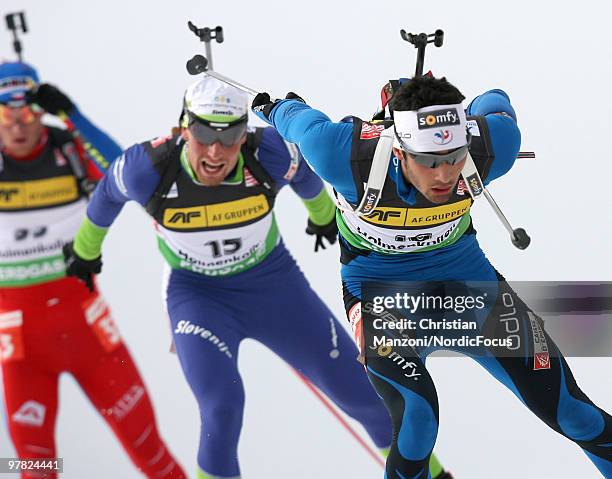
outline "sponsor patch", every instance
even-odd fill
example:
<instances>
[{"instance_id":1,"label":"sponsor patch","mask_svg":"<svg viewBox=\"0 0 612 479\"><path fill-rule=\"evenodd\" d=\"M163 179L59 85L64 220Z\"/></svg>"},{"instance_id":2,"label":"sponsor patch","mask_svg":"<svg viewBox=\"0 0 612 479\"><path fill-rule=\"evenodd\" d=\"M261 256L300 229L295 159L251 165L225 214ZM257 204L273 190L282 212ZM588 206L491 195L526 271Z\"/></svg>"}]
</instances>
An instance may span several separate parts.
<instances>
[{"instance_id":1,"label":"sponsor patch","mask_svg":"<svg viewBox=\"0 0 612 479\"><path fill-rule=\"evenodd\" d=\"M290 182L295 175L297 171L299 166L300 156L299 151L296 145L292 143L285 141L286 146L288 151L290 155L290 164L288 169L283 178Z\"/></svg>"},{"instance_id":2,"label":"sponsor patch","mask_svg":"<svg viewBox=\"0 0 612 479\"><path fill-rule=\"evenodd\" d=\"M550 360L549 353L535 353L534 360L534 370L546 369L550 369Z\"/></svg>"},{"instance_id":3,"label":"sponsor patch","mask_svg":"<svg viewBox=\"0 0 612 479\"><path fill-rule=\"evenodd\" d=\"M437 145L444 145L448 144L453 140L453 136L451 131L449 130L440 130L433 133L433 142Z\"/></svg>"},{"instance_id":4,"label":"sponsor patch","mask_svg":"<svg viewBox=\"0 0 612 479\"><path fill-rule=\"evenodd\" d=\"M233 201L209 205L186 208L168 208L164 211L163 220L163 225L169 228L176 229L185 229L208 228L245 223L261 217L267 214L270 209L268 201L264 194Z\"/></svg>"},{"instance_id":5,"label":"sponsor patch","mask_svg":"<svg viewBox=\"0 0 612 479\"><path fill-rule=\"evenodd\" d=\"M22 404L19 410L12 414L11 418L13 422L35 427L41 427L44 423L46 412L46 406L34 400L30 400Z\"/></svg>"},{"instance_id":6,"label":"sponsor patch","mask_svg":"<svg viewBox=\"0 0 612 479\"><path fill-rule=\"evenodd\" d=\"M365 204L361 207L359 212L363 214L367 214L371 212L375 207L378 201L380 194L380 190L372 188L369 188L364 194L366 199Z\"/></svg>"},{"instance_id":7,"label":"sponsor patch","mask_svg":"<svg viewBox=\"0 0 612 479\"><path fill-rule=\"evenodd\" d=\"M532 330L533 338L534 362L534 370L550 369L550 355L548 346L544 331L538 318L535 314L530 311L527 312Z\"/></svg>"},{"instance_id":8,"label":"sponsor patch","mask_svg":"<svg viewBox=\"0 0 612 479\"><path fill-rule=\"evenodd\" d=\"M446 109L436 110L428 112L417 113L417 121L419 130L434 128L438 128L446 126L460 125L460 117L456 108L448 108Z\"/></svg>"},{"instance_id":9,"label":"sponsor patch","mask_svg":"<svg viewBox=\"0 0 612 479\"><path fill-rule=\"evenodd\" d=\"M477 174L476 173L471 175L466 178L467 185L472 193L473 196L477 196L481 194L484 188Z\"/></svg>"},{"instance_id":10,"label":"sponsor patch","mask_svg":"<svg viewBox=\"0 0 612 479\"><path fill-rule=\"evenodd\" d=\"M112 407L103 411L104 415L112 415L116 420L121 421L132 411L145 395L145 390L143 386L139 384L133 384Z\"/></svg>"},{"instance_id":11,"label":"sponsor patch","mask_svg":"<svg viewBox=\"0 0 612 479\"><path fill-rule=\"evenodd\" d=\"M353 332L355 342L359 350L360 354L363 353L362 348L362 311L361 302L359 301L349 309L348 313L348 317L351 328Z\"/></svg>"},{"instance_id":12,"label":"sponsor patch","mask_svg":"<svg viewBox=\"0 0 612 479\"><path fill-rule=\"evenodd\" d=\"M476 120L468 120L467 123L467 128L472 137L480 136L482 136L481 135L478 124Z\"/></svg>"},{"instance_id":13,"label":"sponsor patch","mask_svg":"<svg viewBox=\"0 0 612 479\"><path fill-rule=\"evenodd\" d=\"M460 196L464 196L466 191L467 191L467 187L464 180L462 179L460 179L458 183L457 188L456 194Z\"/></svg>"},{"instance_id":14,"label":"sponsor patch","mask_svg":"<svg viewBox=\"0 0 612 479\"><path fill-rule=\"evenodd\" d=\"M440 224L457 219L469 211L471 203L470 199L465 199L458 202L446 205L428 208L418 208L378 207L370 214L361 218L368 223L389 226L401 227L402 226L423 226Z\"/></svg>"},{"instance_id":15,"label":"sponsor patch","mask_svg":"<svg viewBox=\"0 0 612 479\"><path fill-rule=\"evenodd\" d=\"M50 206L71 202L78 199L79 194L76 179L70 175L47 179L18 182L0 182L0 209L17 209Z\"/></svg>"},{"instance_id":16,"label":"sponsor patch","mask_svg":"<svg viewBox=\"0 0 612 479\"><path fill-rule=\"evenodd\" d=\"M364 139L367 140L376 138L380 137L381 132L386 128L383 124L375 124L363 122L361 130L360 139Z\"/></svg>"},{"instance_id":17,"label":"sponsor patch","mask_svg":"<svg viewBox=\"0 0 612 479\"><path fill-rule=\"evenodd\" d=\"M110 352L116 349L121 342L119 331L112 318L107 304L101 296L97 296L87 300L83 303L83 307L87 323L91 328L105 351Z\"/></svg>"}]
</instances>

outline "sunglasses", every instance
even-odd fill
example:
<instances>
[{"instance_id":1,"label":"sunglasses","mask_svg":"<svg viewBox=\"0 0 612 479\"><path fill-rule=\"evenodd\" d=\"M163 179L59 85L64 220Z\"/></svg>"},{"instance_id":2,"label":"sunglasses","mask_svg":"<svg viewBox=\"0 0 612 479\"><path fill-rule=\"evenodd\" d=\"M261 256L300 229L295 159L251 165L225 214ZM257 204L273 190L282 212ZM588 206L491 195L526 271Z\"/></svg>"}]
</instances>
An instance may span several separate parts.
<instances>
[{"instance_id":1,"label":"sunglasses","mask_svg":"<svg viewBox=\"0 0 612 479\"><path fill-rule=\"evenodd\" d=\"M0 104L0 126L11 126L17 123L27 125L31 124L38 119L43 110L38 105L34 104L25 105L20 107L11 107L4 104Z\"/></svg>"},{"instance_id":2,"label":"sunglasses","mask_svg":"<svg viewBox=\"0 0 612 479\"><path fill-rule=\"evenodd\" d=\"M214 122L199 118L190 112L187 112L188 118L188 128L191 133L199 143L210 145L216 142L219 142L227 147L233 146L241 140L247 129L247 115L231 123L226 123Z\"/></svg>"},{"instance_id":3,"label":"sunglasses","mask_svg":"<svg viewBox=\"0 0 612 479\"><path fill-rule=\"evenodd\" d=\"M469 148L471 141L471 136L468 132L467 144L444 154L417 152L410 150L396 133L396 136L400 143L403 150L411 156L417 164L430 168L435 168L439 166L443 163L446 163L452 166L466 159L469 152Z\"/></svg>"}]
</instances>

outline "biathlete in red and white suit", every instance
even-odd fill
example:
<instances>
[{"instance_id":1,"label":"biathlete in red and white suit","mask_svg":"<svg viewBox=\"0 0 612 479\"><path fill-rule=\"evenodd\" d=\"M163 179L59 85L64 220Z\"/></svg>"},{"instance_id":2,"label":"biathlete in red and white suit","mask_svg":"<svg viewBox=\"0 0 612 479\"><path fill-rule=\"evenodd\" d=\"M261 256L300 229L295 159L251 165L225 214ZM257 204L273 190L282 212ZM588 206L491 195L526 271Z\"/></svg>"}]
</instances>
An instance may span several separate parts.
<instances>
[{"instance_id":1,"label":"biathlete in red and white suit","mask_svg":"<svg viewBox=\"0 0 612 479\"><path fill-rule=\"evenodd\" d=\"M148 478L186 478L185 474L170 453L159 435L151 403L142 379L113 321L107 305L93 282L87 286L73 278L66 278L61 248L73 238L85 212L89 192L121 149L115 142L89 122L66 95L51 85L39 83L35 69L23 63L0 63L0 301L0 360L2 371L5 413L11 438L19 458L53 458L57 456L54 434L58 403L58 381L61 373L67 372L71 374L109 425L138 469ZM69 128L64 130L43 125L41 118L45 112L59 116ZM56 478L55 472L37 473L22 472L22 478Z\"/></svg>"}]
</instances>

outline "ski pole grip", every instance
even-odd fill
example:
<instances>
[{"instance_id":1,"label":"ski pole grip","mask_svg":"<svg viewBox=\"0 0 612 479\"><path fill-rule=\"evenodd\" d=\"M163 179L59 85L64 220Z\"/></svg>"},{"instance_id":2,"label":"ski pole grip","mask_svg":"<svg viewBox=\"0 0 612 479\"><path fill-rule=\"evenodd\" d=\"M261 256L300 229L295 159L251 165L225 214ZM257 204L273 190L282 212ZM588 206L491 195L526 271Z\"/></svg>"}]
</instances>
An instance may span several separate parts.
<instances>
[{"instance_id":1,"label":"ski pole grip","mask_svg":"<svg viewBox=\"0 0 612 479\"><path fill-rule=\"evenodd\" d=\"M208 60L202 55L197 54L193 57L187 61L186 66L188 73L192 75L197 75L206 72L208 68Z\"/></svg>"},{"instance_id":2,"label":"ski pole grip","mask_svg":"<svg viewBox=\"0 0 612 479\"><path fill-rule=\"evenodd\" d=\"M526 249L530 245L531 239L523 228L517 228L513 230L511 241L512 240L513 245L522 250Z\"/></svg>"}]
</instances>

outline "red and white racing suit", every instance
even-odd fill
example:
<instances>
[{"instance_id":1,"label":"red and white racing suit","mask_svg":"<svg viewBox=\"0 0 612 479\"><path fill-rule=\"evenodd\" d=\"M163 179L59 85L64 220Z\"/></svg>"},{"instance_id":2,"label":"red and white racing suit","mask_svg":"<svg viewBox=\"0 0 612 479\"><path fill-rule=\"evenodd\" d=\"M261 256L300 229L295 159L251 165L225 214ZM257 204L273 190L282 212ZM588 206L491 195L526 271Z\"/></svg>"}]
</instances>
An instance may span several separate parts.
<instances>
[{"instance_id":1,"label":"red and white racing suit","mask_svg":"<svg viewBox=\"0 0 612 479\"><path fill-rule=\"evenodd\" d=\"M16 159L2 152L0 173L0 351L5 411L10 435L19 458L53 458L57 455L54 435L58 404L58 381L61 373L70 373L112 429L135 465L149 478L187 478L159 436L151 401L133 359L122 340L106 303L97 290L91 292L79 280L65 277L61 247L73 238L84 215L87 199L81 188L66 156L73 153L67 133L48 129L35 153L24 159ZM56 478L56 473L24 473L21 478ZM79 154L90 178L95 180L101 175Z\"/></svg>"}]
</instances>

